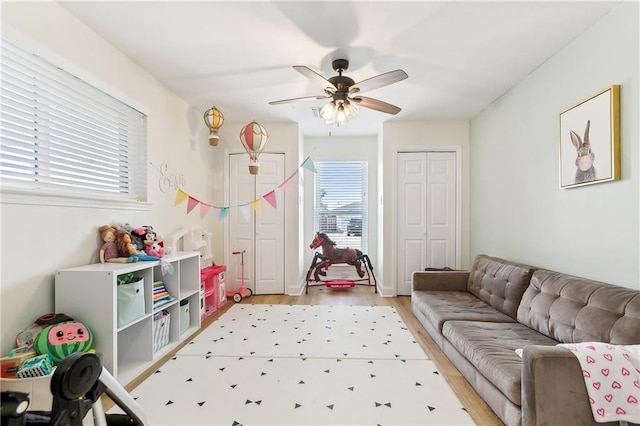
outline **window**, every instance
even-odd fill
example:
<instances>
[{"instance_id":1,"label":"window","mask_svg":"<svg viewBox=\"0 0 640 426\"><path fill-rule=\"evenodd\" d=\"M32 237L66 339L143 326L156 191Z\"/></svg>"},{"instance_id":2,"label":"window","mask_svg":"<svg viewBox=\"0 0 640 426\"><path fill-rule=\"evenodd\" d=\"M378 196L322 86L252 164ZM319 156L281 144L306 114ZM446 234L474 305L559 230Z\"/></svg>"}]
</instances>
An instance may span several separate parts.
<instances>
[{"instance_id":1,"label":"window","mask_svg":"<svg viewBox=\"0 0 640 426\"><path fill-rule=\"evenodd\" d=\"M0 96L0 179L3 191L16 191L25 193L136 201L146 201L146 116L138 111L43 59L2 39L1 68L2 86Z\"/></svg>"},{"instance_id":2,"label":"window","mask_svg":"<svg viewBox=\"0 0 640 426\"><path fill-rule=\"evenodd\" d=\"M359 161L317 161L315 165L317 172L315 176L314 217L314 230L325 233L340 246L360 249L366 252L367 222L367 162Z\"/></svg>"}]
</instances>

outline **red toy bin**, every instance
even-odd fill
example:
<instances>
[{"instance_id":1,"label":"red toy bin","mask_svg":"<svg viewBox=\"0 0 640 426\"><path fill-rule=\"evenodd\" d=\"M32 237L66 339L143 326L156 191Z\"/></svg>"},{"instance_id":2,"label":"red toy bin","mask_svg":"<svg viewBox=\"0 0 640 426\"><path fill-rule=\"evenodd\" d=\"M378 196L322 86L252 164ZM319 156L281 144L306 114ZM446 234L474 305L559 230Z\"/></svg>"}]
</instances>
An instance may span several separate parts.
<instances>
[{"instance_id":1,"label":"red toy bin","mask_svg":"<svg viewBox=\"0 0 640 426\"><path fill-rule=\"evenodd\" d=\"M226 266L222 265L205 267L201 271L201 280L204 284L204 318L208 317L219 308L226 303L226 285L225 280Z\"/></svg>"}]
</instances>

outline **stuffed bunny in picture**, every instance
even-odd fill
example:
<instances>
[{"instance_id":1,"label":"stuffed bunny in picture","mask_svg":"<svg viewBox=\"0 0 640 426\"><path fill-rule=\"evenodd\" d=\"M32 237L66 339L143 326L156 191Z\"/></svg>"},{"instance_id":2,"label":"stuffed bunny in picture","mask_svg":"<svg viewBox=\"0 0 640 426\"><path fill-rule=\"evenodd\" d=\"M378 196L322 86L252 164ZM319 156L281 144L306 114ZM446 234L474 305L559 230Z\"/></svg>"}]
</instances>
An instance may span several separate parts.
<instances>
[{"instance_id":1,"label":"stuffed bunny in picture","mask_svg":"<svg viewBox=\"0 0 640 426\"><path fill-rule=\"evenodd\" d=\"M570 131L570 135L571 141L577 151L577 157L575 163L577 168L575 178L575 182L576 184L594 181L596 180L596 171L593 164L595 155L591 150L589 139L590 119L587 122L583 140L574 131Z\"/></svg>"}]
</instances>

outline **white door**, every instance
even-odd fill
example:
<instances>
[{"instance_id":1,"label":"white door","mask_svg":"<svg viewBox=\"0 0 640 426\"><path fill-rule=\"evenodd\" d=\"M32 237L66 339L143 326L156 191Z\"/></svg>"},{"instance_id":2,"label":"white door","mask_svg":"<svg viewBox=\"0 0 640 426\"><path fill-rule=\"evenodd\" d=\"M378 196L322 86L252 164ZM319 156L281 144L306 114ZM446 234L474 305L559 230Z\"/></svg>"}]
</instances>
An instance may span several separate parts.
<instances>
[{"instance_id":1,"label":"white door","mask_svg":"<svg viewBox=\"0 0 640 426\"><path fill-rule=\"evenodd\" d=\"M397 295L411 295L411 277L413 272L429 267L441 268L446 267L455 268L457 264L456 251L456 219L457 215L456 190L456 152L413 152L398 154L397 168L398 172L397 195L398 216L397 231L397 250L396 273Z\"/></svg>"},{"instance_id":2,"label":"white door","mask_svg":"<svg viewBox=\"0 0 640 426\"><path fill-rule=\"evenodd\" d=\"M276 187L284 181L284 155L264 153L260 155L260 169L258 175L250 175L248 168L248 156L244 154L231 154L229 158L229 206L247 206L232 209L229 215L229 251L245 251L244 258L245 263L244 268L245 285L256 294L284 294L284 208L285 198ZM232 255L229 259L227 278L227 289L237 289L241 283L241 255ZM277 208L273 208L262 196L276 189ZM248 204L257 199L262 199L258 212Z\"/></svg>"}]
</instances>

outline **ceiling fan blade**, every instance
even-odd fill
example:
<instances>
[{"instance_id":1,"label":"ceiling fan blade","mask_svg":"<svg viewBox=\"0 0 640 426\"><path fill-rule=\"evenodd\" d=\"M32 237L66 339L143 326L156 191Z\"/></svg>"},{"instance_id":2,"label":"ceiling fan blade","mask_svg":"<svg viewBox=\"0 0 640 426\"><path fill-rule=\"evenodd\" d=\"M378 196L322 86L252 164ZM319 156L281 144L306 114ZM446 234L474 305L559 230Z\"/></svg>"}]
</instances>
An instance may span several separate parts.
<instances>
[{"instance_id":1,"label":"ceiling fan blade","mask_svg":"<svg viewBox=\"0 0 640 426\"><path fill-rule=\"evenodd\" d=\"M296 98L274 101L269 102L270 105L276 105L293 102L299 101L314 100L325 99L330 97L331 96L323 95L319 95L315 96L309 96Z\"/></svg>"},{"instance_id":2,"label":"ceiling fan blade","mask_svg":"<svg viewBox=\"0 0 640 426\"><path fill-rule=\"evenodd\" d=\"M311 69L305 66L299 66L293 66L294 69L312 81L317 84L325 90L334 93L337 89L333 84L323 77Z\"/></svg>"},{"instance_id":3,"label":"ceiling fan blade","mask_svg":"<svg viewBox=\"0 0 640 426\"><path fill-rule=\"evenodd\" d=\"M382 112L390 114L395 115L401 111L401 108L391 104L375 99L366 97L358 96L350 99L357 104L357 105Z\"/></svg>"},{"instance_id":4,"label":"ceiling fan blade","mask_svg":"<svg viewBox=\"0 0 640 426\"><path fill-rule=\"evenodd\" d=\"M349 93L362 92L369 91L392 84L408 78L408 76L405 71L400 69L388 72L366 79L355 84L349 88Z\"/></svg>"}]
</instances>

